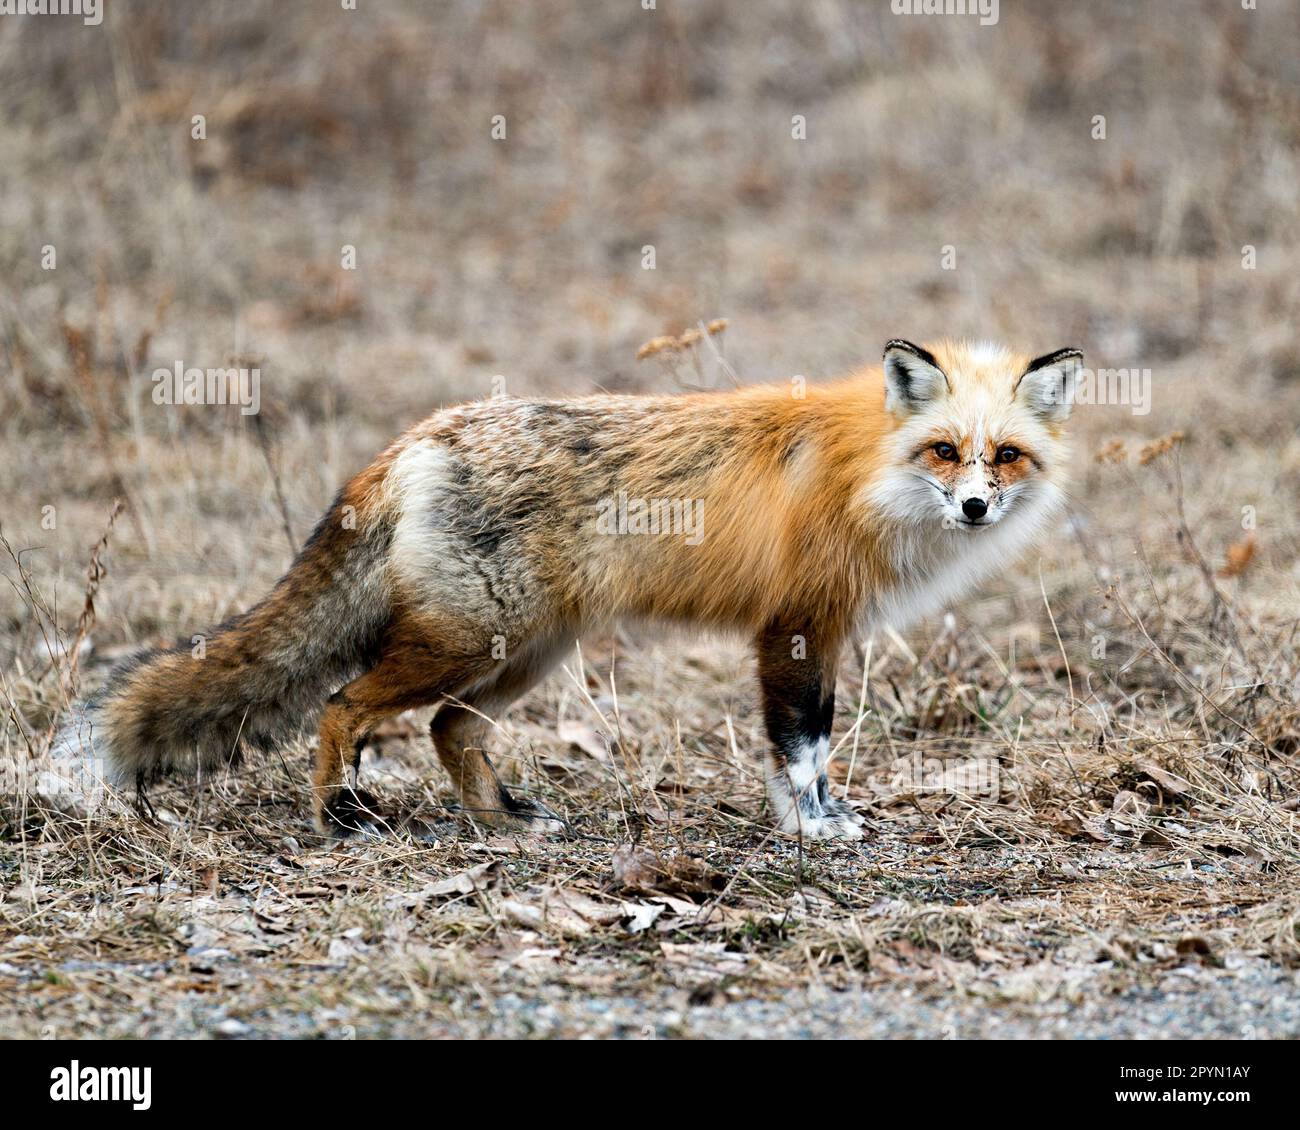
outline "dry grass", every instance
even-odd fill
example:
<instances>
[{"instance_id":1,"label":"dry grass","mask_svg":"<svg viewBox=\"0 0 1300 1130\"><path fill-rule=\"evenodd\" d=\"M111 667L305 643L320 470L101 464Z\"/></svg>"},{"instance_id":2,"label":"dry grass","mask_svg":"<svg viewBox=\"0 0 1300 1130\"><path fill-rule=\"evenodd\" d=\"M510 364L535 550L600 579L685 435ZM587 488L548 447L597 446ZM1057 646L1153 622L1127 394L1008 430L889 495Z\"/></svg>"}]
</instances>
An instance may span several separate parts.
<instances>
[{"instance_id":1,"label":"dry grass","mask_svg":"<svg viewBox=\"0 0 1300 1130\"><path fill-rule=\"evenodd\" d=\"M375 1034L704 1031L727 1002L854 988L888 1001L899 1033L919 1032L924 1003L1032 1019L1181 986L1292 986L1300 963L1299 513L1300 356L1295 343L1299 106L1279 17L1209 5L1139 15L1123 4L1065 5L1050 18L1005 10L997 28L860 14L858 5L819 5L798 22L767 5L615 6L599 17L550 1L521 7L451 4L433 26L420 4L367 5L345 25L332 4L272 18L270 5L110 7L103 27L0 25L0 62L18 92L0 126L0 165L20 191L0 193L0 337L6 592L0 604L0 1035ZM507 770L571 822L570 838L534 841L488 834L454 811L419 717L399 719L376 736L363 769L393 829L387 838L339 847L306 830L306 746L205 782L156 788L142 813L111 797L89 813L63 788L43 749L76 679L91 687L134 646L198 633L264 592L337 486L400 427L440 403L497 391L569 393L828 375L877 355L884 339L945 333L1005 337L1034 351L1079 343L1095 365L1152 369L1152 412L1081 407L1071 516L1036 556L935 622L862 642L842 667L833 778L870 818L864 846L801 844L769 834L758 771L763 742L751 661L739 642L620 633L586 641L560 672L499 722ZM152 404L153 368L262 359L262 414ZM357 246L359 271L337 269L342 244ZM189 141L194 113L207 114L209 141ZM506 144L487 137L494 113L510 121ZM1108 141L1088 137L1092 114L1108 115ZM1295 1022L1260 1016L1265 1033L1296 1032ZM808 141L788 137L794 113L808 116ZM942 245L957 247L957 271L938 269ZM39 269L45 243L57 247L58 270ZM798 1031L784 1013L766 1031Z\"/></svg>"}]
</instances>

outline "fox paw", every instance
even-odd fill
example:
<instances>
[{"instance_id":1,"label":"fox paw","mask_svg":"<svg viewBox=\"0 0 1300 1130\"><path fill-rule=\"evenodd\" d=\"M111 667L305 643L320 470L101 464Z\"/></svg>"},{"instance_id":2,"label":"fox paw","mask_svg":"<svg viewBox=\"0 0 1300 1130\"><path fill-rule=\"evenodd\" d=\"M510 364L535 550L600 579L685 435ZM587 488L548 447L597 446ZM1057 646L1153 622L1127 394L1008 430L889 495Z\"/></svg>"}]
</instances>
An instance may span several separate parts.
<instances>
[{"instance_id":1,"label":"fox paw","mask_svg":"<svg viewBox=\"0 0 1300 1130\"><path fill-rule=\"evenodd\" d=\"M829 799L823 802L823 826L829 830L822 838L861 840L864 835L865 818L843 800Z\"/></svg>"},{"instance_id":2,"label":"fox paw","mask_svg":"<svg viewBox=\"0 0 1300 1130\"><path fill-rule=\"evenodd\" d=\"M802 834L805 839L830 840L860 840L864 837L863 826L865 819L843 800L827 799L819 804L820 812L813 814L792 810L781 823L781 830L792 835Z\"/></svg>"},{"instance_id":3,"label":"fox paw","mask_svg":"<svg viewBox=\"0 0 1300 1130\"><path fill-rule=\"evenodd\" d=\"M341 788L321 804L316 815L317 828L323 834L346 838L357 835L368 836L378 835L383 822L376 799L367 791L351 788Z\"/></svg>"},{"instance_id":4,"label":"fox paw","mask_svg":"<svg viewBox=\"0 0 1300 1130\"><path fill-rule=\"evenodd\" d=\"M546 806L529 798L519 798L502 789L498 808L467 808L467 812L478 822L505 831L544 835L560 834L567 831L567 825L564 820Z\"/></svg>"}]
</instances>

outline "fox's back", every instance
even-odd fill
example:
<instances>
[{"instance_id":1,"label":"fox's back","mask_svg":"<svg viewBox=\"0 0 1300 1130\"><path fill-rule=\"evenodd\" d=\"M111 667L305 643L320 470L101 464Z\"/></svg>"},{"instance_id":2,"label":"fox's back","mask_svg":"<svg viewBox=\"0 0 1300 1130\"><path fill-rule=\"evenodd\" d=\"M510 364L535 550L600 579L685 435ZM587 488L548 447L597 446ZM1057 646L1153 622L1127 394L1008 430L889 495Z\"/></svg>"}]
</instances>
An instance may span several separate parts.
<instances>
[{"instance_id":1,"label":"fox's back","mask_svg":"<svg viewBox=\"0 0 1300 1130\"><path fill-rule=\"evenodd\" d=\"M813 535L847 503L845 482L862 474L839 449L839 433L847 424L862 432L871 428L870 395L848 398L820 388L801 398L786 386L761 386L729 393L650 397L604 396L562 401L495 399L443 410L412 431L392 470L404 514L394 557L407 558L411 577L427 576L433 554L443 570L455 558L455 584L477 575L484 596L508 614L541 591L580 621L626 615L742 624L764 617L803 570L803 583L840 587L842 563L814 560L824 540Z\"/></svg>"}]
</instances>

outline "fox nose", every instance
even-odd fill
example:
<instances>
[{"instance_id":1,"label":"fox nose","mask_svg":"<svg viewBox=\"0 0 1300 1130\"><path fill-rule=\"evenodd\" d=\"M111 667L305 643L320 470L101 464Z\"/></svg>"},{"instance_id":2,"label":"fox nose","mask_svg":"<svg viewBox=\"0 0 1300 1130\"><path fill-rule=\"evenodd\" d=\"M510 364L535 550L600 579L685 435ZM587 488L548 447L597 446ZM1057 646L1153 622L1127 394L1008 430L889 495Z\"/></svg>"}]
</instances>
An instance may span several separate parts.
<instances>
[{"instance_id":1,"label":"fox nose","mask_svg":"<svg viewBox=\"0 0 1300 1130\"><path fill-rule=\"evenodd\" d=\"M962 509L967 518L972 521L976 521L983 517L987 511L988 507L986 502L979 498L968 498L962 502Z\"/></svg>"}]
</instances>

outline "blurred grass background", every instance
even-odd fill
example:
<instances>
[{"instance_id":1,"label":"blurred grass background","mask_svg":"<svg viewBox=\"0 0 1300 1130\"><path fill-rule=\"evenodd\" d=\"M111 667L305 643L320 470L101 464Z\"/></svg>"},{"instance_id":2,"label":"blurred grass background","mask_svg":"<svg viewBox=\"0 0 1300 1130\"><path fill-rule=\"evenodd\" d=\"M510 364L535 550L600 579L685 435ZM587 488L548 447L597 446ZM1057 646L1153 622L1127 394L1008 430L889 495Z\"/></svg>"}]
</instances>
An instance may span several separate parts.
<instances>
[{"instance_id":1,"label":"blurred grass background","mask_svg":"<svg viewBox=\"0 0 1300 1130\"><path fill-rule=\"evenodd\" d=\"M1101 443L1186 429L1194 442L1188 485L1194 522L1219 549L1239 535L1241 506L1256 506L1266 527L1256 568L1279 570L1294 598L1299 354L1296 339L1300 115L1299 5L1005 3L994 27L965 16L897 16L882 2L597 4L365 0L352 12L335 2L109 3L101 27L60 16L0 19L6 112L0 120L0 390L4 396L3 527L61 603L78 605L84 562L115 496L129 502L129 535L113 540L97 636L115 644L198 629L252 600L286 565L290 552L268 462L282 475L292 536L301 539L337 487L399 429L445 403L505 391L556 395L675 387L674 373L634 354L643 340L725 316L727 356L743 380L821 378L876 359L888 337L994 336L1034 352L1079 344L1092 366L1151 368L1154 410L1144 418L1112 405L1079 413L1078 505L1107 536L1154 530L1134 487L1087 459ZM252 420L232 409L159 407L149 399L155 367L227 365L233 357L261 362L264 453ZM4 595L10 652L28 624L20 600ZM356 246L357 270L341 268L343 245ZM1242 269L1244 245L1256 247L1257 269ZM58 269L42 270L43 247L55 248ZM506 138L492 139L493 116L505 116ZM201 113L207 139L190 137Z\"/></svg>"}]
</instances>

